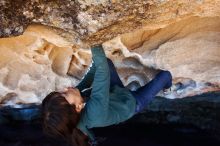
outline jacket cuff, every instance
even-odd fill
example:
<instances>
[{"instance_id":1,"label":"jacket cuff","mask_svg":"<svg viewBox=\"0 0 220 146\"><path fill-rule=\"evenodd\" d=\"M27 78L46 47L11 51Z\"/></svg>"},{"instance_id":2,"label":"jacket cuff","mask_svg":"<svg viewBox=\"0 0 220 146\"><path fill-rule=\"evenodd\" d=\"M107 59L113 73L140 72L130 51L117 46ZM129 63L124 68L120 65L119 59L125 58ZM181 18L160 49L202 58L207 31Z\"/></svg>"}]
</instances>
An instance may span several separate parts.
<instances>
[{"instance_id":1,"label":"jacket cuff","mask_svg":"<svg viewBox=\"0 0 220 146\"><path fill-rule=\"evenodd\" d=\"M102 46L103 45L95 45L97 46L93 46L91 49L93 56L95 55L99 55L104 54L104 50Z\"/></svg>"},{"instance_id":2,"label":"jacket cuff","mask_svg":"<svg viewBox=\"0 0 220 146\"><path fill-rule=\"evenodd\" d=\"M99 46L96 46L92 48L91 49L92 54L92 58L94 62L96 65L100 63L103 63L104 60L106 60L106 56L103 48L101 45L97 45Z\"/></svg>"}]
</instances>

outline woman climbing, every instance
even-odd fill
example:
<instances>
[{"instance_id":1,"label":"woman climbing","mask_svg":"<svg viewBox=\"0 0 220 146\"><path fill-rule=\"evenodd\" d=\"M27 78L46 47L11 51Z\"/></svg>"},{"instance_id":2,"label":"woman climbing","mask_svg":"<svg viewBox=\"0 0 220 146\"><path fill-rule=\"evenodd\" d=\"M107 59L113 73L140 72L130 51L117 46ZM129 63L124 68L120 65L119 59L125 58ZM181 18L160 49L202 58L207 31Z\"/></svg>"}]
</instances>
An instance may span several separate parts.
<instances>
[{"instance_id":1,"label":"woman climbing","mask_svg":"<svg viewBox=\"0 0 220 146\"><path fill-rule=\"evenodd\" d=\"M111 60L107 58L101 45L92 47L92 61L91 66L82 80L75 88L69 87L63 92L53 92L46 96L42 103L43 128L46 134L53 136L59 136L64 138L71 144L75 146L84 146L94 144L95 140L95 137L90 128L99 127L103 127L119 123L127 120L136 114L142 111L146 106L155 96L160 90L170 88L172 84L172 77L170 71L162 71L157 74L153 80L135 91L131 91L125 87L121 81Z\"/></svg>"}]
</instances>

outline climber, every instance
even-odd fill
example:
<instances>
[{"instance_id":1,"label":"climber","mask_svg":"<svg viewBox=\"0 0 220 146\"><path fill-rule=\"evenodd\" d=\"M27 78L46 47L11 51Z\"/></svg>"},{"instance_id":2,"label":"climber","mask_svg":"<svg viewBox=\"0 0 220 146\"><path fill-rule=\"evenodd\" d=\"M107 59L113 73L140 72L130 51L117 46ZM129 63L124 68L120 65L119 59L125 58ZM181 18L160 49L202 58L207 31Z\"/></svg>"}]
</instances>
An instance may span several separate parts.
<instances>
[{"instance_id":1,"label":"climber","mask_svg":"<svg viewBox=\"0 0 220 146\"><path fill-rule=\"evenodd\" d=\"M94 135L91 128L98 127L103 127L119 123L127 120L137 113L141 112L160 90L170 88L172 84L172 77L170 71L162 71L157 74L155 78L145 85L135 91L131 91L125 87L121 81L111 60L107 58L101 45L92 47L92 64L80 83L75 87L70 87L62 92L52 92L46 96L42 103L42 110L43 128L46 134L56 137L59 136L67 140L71 144L81 146L92 145L96 143Z\"/></svg>"}]
</instances>

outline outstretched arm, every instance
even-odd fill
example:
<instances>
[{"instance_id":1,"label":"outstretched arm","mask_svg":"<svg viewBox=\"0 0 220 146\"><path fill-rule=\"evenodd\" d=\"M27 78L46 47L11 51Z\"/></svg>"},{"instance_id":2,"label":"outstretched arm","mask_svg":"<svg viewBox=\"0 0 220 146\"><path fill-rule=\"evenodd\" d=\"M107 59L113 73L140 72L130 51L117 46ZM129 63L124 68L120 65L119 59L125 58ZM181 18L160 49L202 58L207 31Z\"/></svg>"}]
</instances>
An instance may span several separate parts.
<instances>
[{"instance_id":1,"label":"outstretched arm","mask_svg":"<svg viewBox=\"0 0 220 146\"><path fill-rule=\"evenodd\" d=\"M92 90L91 94L90 99L87 104L87 112L89 113L88 115L90 120L97 120L97 116L99 117L98 119L106 118L106 117L108 114L109 97L110 79L110 74L106 56L102 47L103 46L97 46L92 48L93 59L96 69L94 79L92 86Z\"/></svg>"}]
</instances>

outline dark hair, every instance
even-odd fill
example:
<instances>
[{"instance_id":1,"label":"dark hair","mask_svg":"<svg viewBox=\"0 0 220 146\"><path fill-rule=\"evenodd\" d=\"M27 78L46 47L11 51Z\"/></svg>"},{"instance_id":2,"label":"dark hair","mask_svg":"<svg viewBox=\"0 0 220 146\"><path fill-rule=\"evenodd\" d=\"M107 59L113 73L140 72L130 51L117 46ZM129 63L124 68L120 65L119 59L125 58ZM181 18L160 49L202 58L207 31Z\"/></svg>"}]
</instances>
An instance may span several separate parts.
<instances>
[{"instance_id":1,"label":"dark hair","mask_svg":"<svg viewBox=\"0 0 220 146\"><path fill-rule=\"evenodd\" d=\"M51 92L50 94L46 96L42 103L42 124L44 133L50 136L55 137L61 137L63 138L72 145L77 146L88 146L88 137L82 133L79 129L75 128L78 123L80 118L80 114L76 112L75 107L74 105L70 105L63 95L62 94L58 92Z\"/></svg>"}]
</instances>

